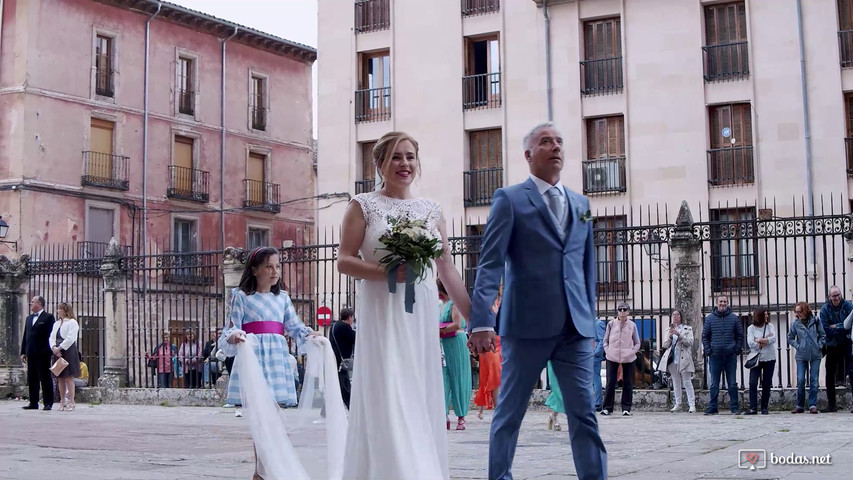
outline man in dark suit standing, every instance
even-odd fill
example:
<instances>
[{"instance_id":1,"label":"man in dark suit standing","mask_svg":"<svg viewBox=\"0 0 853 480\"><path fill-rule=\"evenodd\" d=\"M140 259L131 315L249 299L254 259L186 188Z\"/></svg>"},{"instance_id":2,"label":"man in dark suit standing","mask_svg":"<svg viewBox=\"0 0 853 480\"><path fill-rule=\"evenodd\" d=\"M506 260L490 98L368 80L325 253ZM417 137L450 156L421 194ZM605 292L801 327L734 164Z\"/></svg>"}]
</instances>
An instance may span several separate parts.
<instances>
[{"instance_id":1,"label":"man in dark suit standing","mask_svg":"<svg viewBox=\"0 0 853 480\"><path fill-rule=\"evenodd\" d=\"M29 388L29 405L22 408L26 410L38 409L39 385L41 383L44 405L44 410L51 410L54 397L50 368L50 363L52 355L50 343L50 336L55 320L54 315L44 311L45 301L42 296L34 296L31 301L30 306L32 314L26 318L21 348L21 361L27 364L27 380Z\"/></svg>"},{"instance_id":2,"label":"man in dark suit standing","mask_svg":"<svg viewBox=\"0 0 853 480\"><path fill-rule=\"evenodd\" d=\"M354 329L352 328L354 321L354 311L349 308L343 308L340 312L339 321L334 323L331 328L330 336L332 348L335 355L339 371L339 382L341 390L342 398L346 407L349 408L351 393L351 382L353 367L353 355L356 336Z\"/></svg>"}]
</instances>

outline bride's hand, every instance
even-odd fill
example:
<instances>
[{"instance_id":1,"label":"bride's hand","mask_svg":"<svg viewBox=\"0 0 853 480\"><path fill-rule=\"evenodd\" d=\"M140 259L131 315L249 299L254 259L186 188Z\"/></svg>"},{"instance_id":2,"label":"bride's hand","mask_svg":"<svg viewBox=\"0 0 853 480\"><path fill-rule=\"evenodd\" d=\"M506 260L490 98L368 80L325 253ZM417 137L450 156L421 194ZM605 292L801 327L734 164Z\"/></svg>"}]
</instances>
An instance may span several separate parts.
<instances>
[{"instance_id":1,"label":"bride's hand","mask_svg":"<svg viewBox=\"0 0 853 480\"><path fill-rule=\"evenodd\" d=\"M404 262L400 263L396 273L396 283L406 283L406 263Z\"/></svg>"}]
</instances>

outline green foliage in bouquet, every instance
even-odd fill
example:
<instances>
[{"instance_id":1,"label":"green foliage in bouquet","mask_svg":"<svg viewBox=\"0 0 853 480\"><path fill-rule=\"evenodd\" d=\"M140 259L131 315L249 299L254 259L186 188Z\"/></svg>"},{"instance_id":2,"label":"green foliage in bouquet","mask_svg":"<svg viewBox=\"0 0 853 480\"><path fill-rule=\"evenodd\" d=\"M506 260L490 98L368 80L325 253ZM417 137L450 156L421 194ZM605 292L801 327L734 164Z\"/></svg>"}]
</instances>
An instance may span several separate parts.
<instances>
[{"instance_id":1,"label":"green foliage in bouquet","mask_svg":"<svg viewBox=\"0 0 853 480\"><path fill-rule=\"evenodd\" d=\"M389 272L404 263L410 268L420 282L426 276L426 270L432 268L431 260L435 259L441 256L443 252L443 246L441 240L435 236L427 229L424 221L410 219L406 217L388 217L387 219L390 229L378 239L385 246L375 249L390 252L380 259L379 263Z\"/></svg>"}]
</instances>

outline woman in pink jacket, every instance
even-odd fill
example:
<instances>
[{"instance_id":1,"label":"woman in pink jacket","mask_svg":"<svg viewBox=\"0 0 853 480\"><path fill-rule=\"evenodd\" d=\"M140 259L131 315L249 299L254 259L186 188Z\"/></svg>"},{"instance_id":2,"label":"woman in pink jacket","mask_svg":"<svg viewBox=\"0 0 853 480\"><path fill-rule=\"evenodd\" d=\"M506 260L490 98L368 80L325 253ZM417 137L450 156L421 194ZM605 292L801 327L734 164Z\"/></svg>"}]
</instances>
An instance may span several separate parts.
<instances>
[{"instance_id":1,"label":"woman in pink jacket","mask_svg":"<svg viewBox=\"0 0 853 480\"><path fill-rule=\"evenodd\" d=\"M610 415L613 411L618 368L622 365L623 381L623 387L621 400L622 416L630 416L632 403L634 374L634 362L640 346L640 341L635 323L627 318L630 312L630 306L624 302L620 302L617 306L617 319L610 321L607 325L603 341L606 361L606 387L602 415Z\"/></svg>"}]
</instances>

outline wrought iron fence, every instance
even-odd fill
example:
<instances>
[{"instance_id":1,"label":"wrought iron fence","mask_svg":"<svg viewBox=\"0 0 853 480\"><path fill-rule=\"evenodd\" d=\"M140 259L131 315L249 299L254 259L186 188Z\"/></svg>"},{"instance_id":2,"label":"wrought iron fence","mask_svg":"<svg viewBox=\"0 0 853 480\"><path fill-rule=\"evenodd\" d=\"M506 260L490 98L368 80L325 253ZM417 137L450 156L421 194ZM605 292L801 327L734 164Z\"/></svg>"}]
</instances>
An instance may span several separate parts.
<instances>
[{"instance_id":1,"label":"wrought iron fence","mask_svg":"<svg viewBox=\"0 0 853 480\"><path fill-rule=\"evenodd\" d=\"M587 160L583 161L583 178L584 194L622 193L626 191L627 187L625 164L625 157L618 157Z\"/></svg>"},{"instance_id":2,"label":"wrought iron fence","mask_svg":"<svg viewBox=\"0 0 853 480\"><path fill-rule=\"evenodd\" d=\"M708 159L708 181L711 186L722 186L746 184L754 183L755 179L754 169L753 150L753 146L744 146L740 147L732 147L712 149L707 151Z\"/></svg>"},{"instance_id":3,"label":"wrought iron fence","mask_svg":"<svg viewBox=\"0 0 853 480\"><path fill-rule=\"evenodd\" d=\"M375 179L363 179L365 180L355 181L355 193L357 194L370 192L374 191L375 187Z\"/></svg>"},{"instance_id":4,"label":"wrought iron fence","mask_svg":"<svg viewBox=\"0 0 853 480\"><path fill-rule=\"evenodd\" d=\"M621 92L624 85L623 81L622 60L622 56L607 58L580 61L580 67L582 83L581 89L583 95L590 95L614 93Z\"/></svg>"},{"instance_id":5,"label":"wrought iron fence","mask_svg":"<svg viewBox=\"0 0 853 480\"><path fill-rule=\"evenodd\" d=\"M464 186L464 203L465 207L490 205L495 191L503 186L503 167L472 170L463 172Z\"/></svg>"},{"instance_id":6,"label":"wrought iron fence","mask_svg":"<svg viewBox=\"0 0 853 480\"><path fill-rule=\"evenodd\" d=\"M355 122L368 122L388 120L391 118L391 86L376 88L359 90L355 91Z\"/></svg>"},{"instance_id":7,"label":"wrought iron fence","mask_svg":"<svg viewBox=\"0 0 853 480\"><path fill-rule=\"evenodd\" d=\"M170 165L169 168L170 181L167 196L171 198L176 198L201 202L207 202L209 199L209 179L210 173L206 171L174 165Z\"/></svg>"},{"instance_id":8,"label":"wrought iron fence","mask_svg":"<svg viewBox=\"0 0 853 480\"><path fill-rule=\"evenodd\" d=\"M853 67L853 30L844 30L838 32L839 40L840 63L843 68Z\"/></svg>"},{"instance_id":9,"label":"wrought iron fence","mask_svg":"<svg viewBox=\"0 0 853 480\"><path fill-rule=\"evenodd\" d=\"M462 17L471 16L497 12L500 8L500 0L462 0Z\"/></svg>"},{"instance_id":10,"label":"wrought iron fence","mask_svg":"<svg viewBox=\"0 0 853 480\"><path fill-rule=\"evenodd\" d=\"M374 31L384 30L390 28L390 0L356 0L355 5L355 15L354 26L356 34Z\"/></svg>"},{"instance_id":11,"label":"wrought iron fence","mask_svg":"<svg viewBox=\"0 0 853 480\"><path fill-rule=\"evenodd\" d=\"M125 156L89 151L83 151L83 168L82 185L86 185L121 190L128 190L129 186L128 171L128 162L129 158Z\"/></svg>"},{"instance_id":12,"label":"wrought iron fence","mask_svg":"<svg viewBox=\"0 0 853 480\"><path fill-rule=\"evenodd\" d=\"M501 107L501 72L491 73L472 75L462 77L463 95L463 109L468 110L472 109L493 108Z\"/></svg>"},{"instance_id":13,"label":"wrought iron fence","mask_svg":"<svg viewBox=\"0 0 853 480\"><path fill-rule=\"evenodd\" d=\"M706 46L702 47L704 59L705 72L704 77L706 82L713 82L723 80L735 80L746 78L749 74L748 41L738 42L725 44Z\"/></svg>"}]
</instances>

